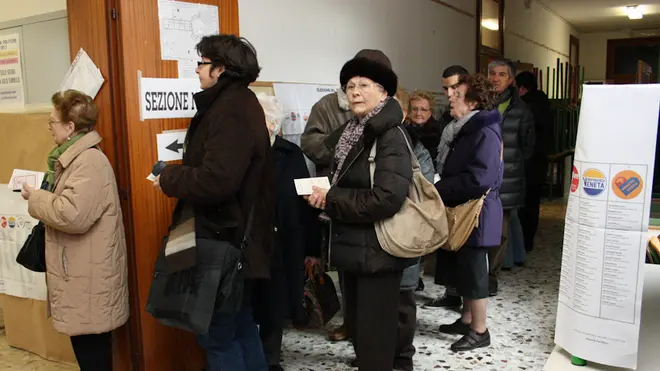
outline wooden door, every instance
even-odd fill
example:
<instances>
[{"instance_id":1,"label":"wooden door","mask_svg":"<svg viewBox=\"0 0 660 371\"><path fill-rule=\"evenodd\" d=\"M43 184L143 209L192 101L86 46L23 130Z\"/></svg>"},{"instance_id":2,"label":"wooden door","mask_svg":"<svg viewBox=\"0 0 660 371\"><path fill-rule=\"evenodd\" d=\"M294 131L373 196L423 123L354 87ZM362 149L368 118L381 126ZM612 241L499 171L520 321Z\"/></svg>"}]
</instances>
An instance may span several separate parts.
<instances>
[{"instance_id":1,"label":"wooden door","mask_svg":"<svg viewBox=\"0 0 660 371\"><path fill-rule=\"evenodd\" d=\"M140 122L137 70L145 77L177 78L177 61L161 61L160 41L157 0L67 0L71 51L73 56L82 46L100 68L106 82L96 99L102 113L99 122L99 130L104 139L103 149L112 162L119 182L127 233L129 256L131 307L131 322L115 335L115 370L158 371L196 371L204 367L204 357L192 334L168 328L160 324L144 311L152 277L154 265L162 239L170 222L174 201L155 190L146 178L157 159L156 135L164 130L188 128L189 119L151 120ZM238 0L185 0L191 2L218 6L221 32L238 34Z\"/></svg>"}]
</instances>

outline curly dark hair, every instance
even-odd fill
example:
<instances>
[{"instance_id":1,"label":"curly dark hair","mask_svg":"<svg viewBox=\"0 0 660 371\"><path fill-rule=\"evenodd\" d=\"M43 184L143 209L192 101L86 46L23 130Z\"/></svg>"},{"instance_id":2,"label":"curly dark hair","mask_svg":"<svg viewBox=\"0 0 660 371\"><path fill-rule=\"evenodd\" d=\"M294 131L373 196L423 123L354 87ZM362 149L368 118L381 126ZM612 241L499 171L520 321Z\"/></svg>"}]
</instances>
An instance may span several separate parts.
<instances>
[{"instance_id":1,"label":"curly dark hair","mask_svg":"<svg viewBox=\"0 0 660 371\"><path fill-rule=\"evenodd\" d=\"M99 112L97 107L93 101L93 98L80 91L70 89L65 91L56 92L51 98L52 105L60 114L61 121L65 123L69 122L73 122L75 127L75 132L88 132L93 130L97 121Z\"/></svg>"},{"instance_id":2,"label":"curly dark hair","mask_svg":"<svg viewBox=\"0 0 660 371\"><path fill-rule=\"evenodd\" d=\"M196 46L199 56L209 58L212 62L212 69L216 67L224 67L226 76L249 83L255 82L259 75L261 69L258 64L257 55L255 48L247 39L229 34L218 34L203 37Z\"/></svg>"},{"instance_id":3,"label":"curly dark hair","mask_svg":"<svg viewBox=\"0 0 660 371\"><path fill-rule=\"evenodd\" d=\"M473 75L460 76L459 81L459 85L464 85L468 87L465 96L466 103L476 103L476 109L483 110L493 110L497 105L497 97L498 95L490 81L484 75L478 74L471 74Z\"/></svg>"}]
</instances>

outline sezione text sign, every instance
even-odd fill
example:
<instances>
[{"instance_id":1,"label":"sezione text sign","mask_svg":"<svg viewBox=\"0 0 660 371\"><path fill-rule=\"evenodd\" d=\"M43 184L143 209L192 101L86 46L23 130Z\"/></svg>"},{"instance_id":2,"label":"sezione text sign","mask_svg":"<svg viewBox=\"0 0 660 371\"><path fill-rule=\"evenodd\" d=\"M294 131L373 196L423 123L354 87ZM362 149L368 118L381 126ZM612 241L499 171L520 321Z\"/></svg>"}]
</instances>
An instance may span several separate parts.
<instances>
[{"instance_id":1,"label":"sezione text sign","mask_svg":"<svg viewBox=\"0 0 660 371\"><path fill-rule=\"evenodd\" d=\"M189 118L194 116L196 112L196 107L193 95L200 91L200 83L198 79L145 78L140 78L140 104L141 120L171 118Z\"/></svg>"}]
</instances>

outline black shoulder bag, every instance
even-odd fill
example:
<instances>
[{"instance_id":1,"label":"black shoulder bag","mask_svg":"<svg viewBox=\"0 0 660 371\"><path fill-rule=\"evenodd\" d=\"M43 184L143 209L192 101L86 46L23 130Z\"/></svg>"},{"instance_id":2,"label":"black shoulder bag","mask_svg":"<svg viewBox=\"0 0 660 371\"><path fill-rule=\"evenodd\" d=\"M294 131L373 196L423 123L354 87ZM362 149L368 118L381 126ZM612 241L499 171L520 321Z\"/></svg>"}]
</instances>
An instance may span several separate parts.
<instances>
[{"instance_id":1,"label":"black shoulder bag","mask_svg":"<svg viewBox=\"0 0 660 371\"><path fill-rule=\"evenodd\" d=\"M250 210L243 239L238 247L226 241L197 238L195 247L196 257L196 264L192 267L181 271L171 272L164 253L168 237L165 237L155 265L155 269L146 308L147 312L164 325L189 331L199 335L207 333L214 312L237 313L242 307L244 283L241 272L243 252L247 245L253 222L254 206Z\"/></svg>"}]
</instances>

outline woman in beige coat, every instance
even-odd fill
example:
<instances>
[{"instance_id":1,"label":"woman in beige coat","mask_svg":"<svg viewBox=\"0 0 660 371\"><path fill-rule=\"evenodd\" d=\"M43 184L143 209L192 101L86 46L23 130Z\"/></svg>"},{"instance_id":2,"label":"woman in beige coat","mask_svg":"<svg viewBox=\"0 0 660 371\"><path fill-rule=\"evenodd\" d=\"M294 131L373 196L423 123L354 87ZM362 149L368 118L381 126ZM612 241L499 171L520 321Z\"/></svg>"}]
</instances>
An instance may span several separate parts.
<instances>
[{"instance_id":1,"label":"woman in beige coat","mask_svg":"<svg viewBox=\"0 0 660 371\"><path fill-rule=\"evenodd\" d=\"M102 140L94 129L99 111L89 96L74 90L56 93L52 98L53 109L48 123L56 145L48 157L48 169L42 189L37 190L25 184L21 195L27 200L30 215L44 223L46 227L46 273L50 311L55 329L70 337L81 371L110 371L112 357L110 332L126 323L129 315L128 298L126 245L117 186L113 170L107 158L97 146Z\"/></svg>"}]
</instances>

